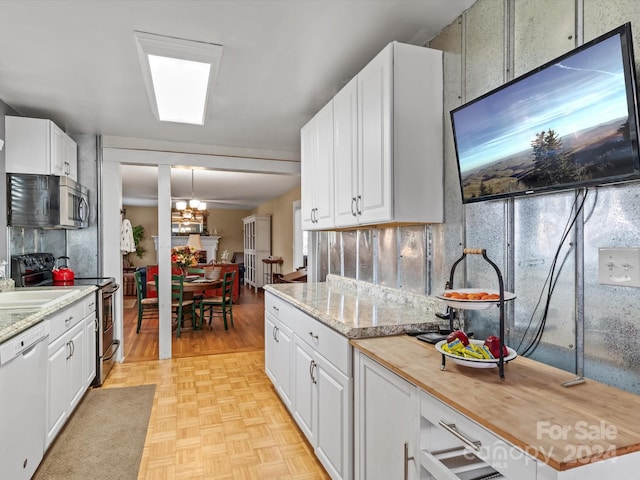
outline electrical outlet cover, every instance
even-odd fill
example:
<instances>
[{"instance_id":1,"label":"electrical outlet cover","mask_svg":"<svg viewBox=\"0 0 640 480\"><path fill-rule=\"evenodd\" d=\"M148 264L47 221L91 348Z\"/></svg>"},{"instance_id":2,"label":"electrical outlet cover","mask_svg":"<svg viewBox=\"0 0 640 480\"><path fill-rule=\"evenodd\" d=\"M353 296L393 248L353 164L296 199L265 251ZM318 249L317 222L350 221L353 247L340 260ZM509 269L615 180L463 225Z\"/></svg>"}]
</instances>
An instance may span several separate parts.
<instances>
[{"instance_id":1,"label":"electrical outlet cover","mask_svg":"<svg viewBox=\"0 0 640 480\"><path fill-rule=\"evenodd\" d=\"M633 248L599 248L598 267L598 283L603 284L622 286L640 287L640 248L637 247Z\"/></svg>"}]
</instances>

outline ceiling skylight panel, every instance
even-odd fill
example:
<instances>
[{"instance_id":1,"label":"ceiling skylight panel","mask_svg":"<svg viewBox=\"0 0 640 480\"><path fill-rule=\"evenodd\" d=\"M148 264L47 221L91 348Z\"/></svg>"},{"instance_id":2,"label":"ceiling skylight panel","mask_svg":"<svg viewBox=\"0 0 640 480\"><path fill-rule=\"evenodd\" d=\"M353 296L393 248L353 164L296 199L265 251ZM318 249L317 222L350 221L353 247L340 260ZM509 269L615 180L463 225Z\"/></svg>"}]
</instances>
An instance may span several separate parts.
<instances>
[{"instance_id":1,"label":"ceiling skylight panel","mask_svg":"<svg viewBox=\"0 0 640 480\"><path fill-rule=\"evenodd\" d=\"M211 64L197 62L153 55L149 55L148 57L157 105L159 120L195 124L203 124Z\"/></svg>"},{"instance_id":2,"label":"ceiling skylight panel","mask_svg":"<svg viewBox=\"0 0 640 480\"><path fill-rule=\"evenodd\" d=\"M219 45L164 36L141 32L134 32L145 85L153 113L158 120L203 125L206 118L208 100L219 66L223 47Z\"/></svg>"}]
</instances>

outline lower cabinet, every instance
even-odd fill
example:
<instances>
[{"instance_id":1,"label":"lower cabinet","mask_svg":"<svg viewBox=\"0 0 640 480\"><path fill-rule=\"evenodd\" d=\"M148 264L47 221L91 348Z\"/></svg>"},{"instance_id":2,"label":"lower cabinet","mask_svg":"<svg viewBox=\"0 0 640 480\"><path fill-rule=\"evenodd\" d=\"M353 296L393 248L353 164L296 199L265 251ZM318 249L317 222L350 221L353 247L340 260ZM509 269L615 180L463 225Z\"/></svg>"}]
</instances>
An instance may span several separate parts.
<instances>
[{"instance_id":1,"label":"lower cabinet","mask_svg":"<svg viewBox=\"0 0 640 480\"><path fill-rule=\"evenodd\" d=\"M418 391L416 387L363 354L356 350L354 354L354 372L355 381L354 392L355 416L354 420L355 440L355 478L365 480L379 480L395 479L414 480L418 479L418 434L419 430L418 401Z\"/></svg>"},{"instance_id":2,"label":"lower cabinet","mask_svg":"<svg viewBox=\"0 0 640 480\"><path fill-rule=\"evenodd\" d=\"M361 480L382 479L458 480L496 478L503 478L515 480L536 480L536 460L426 392L402 378L366 355L356 350L354 354L355 380L355 402L356 406L355 431L356 478Z\"/></svg>"},{"instance_id":3,"label":"lower cabinet","mask_svg":"<svg viewBox=\"0 0 640 480\"><path fill-rule=\"evenodd\" d=\"M332 479L353 479L352 457L353 453L352 419L353 415L353 387L351 349L348 339L270 293L265 291L265 370L294 419L314 449L316 455Z\"/></svg>"},{"instance_id":4,"label":"lower cabinet","mask_svg":"<svg viewBox=\"0 0 640 480\"><path fill-rule=\"evenodd\" d=\"M50 342L48 348L47 393L46 429L45 448L50 445L82 398L88 387L95 376L96 337L95 332L95 309L85 317L85 302L95 302L91 295L84 299L79 301L54 314L49 318Z\"/></svg>"},{"instance_id":5,"label":"lower cabinet","mask_svg":"<svg viewBox=\"0 0 640 480\"><path fill-rule=\"evenodd\" d=\"M87 315L84 320L85 324L86 346L85 355L85 386L88 386L92 384L96 376L97 358L97 337L98 323L94 308L93 312L85 312Z\"/></svg>"},{"instance_id":6,"label":"lower cabinet","mask_svg":"<svg viewBox=\"0 0 640 480\"><path fill-rule=\"evenodd\" d=\"M292 331L267 312L265 315L265 368L267 376L270 378L282 400L289 410L291 407L291 382L292 346Z\"/></svg>"}]
</instances>

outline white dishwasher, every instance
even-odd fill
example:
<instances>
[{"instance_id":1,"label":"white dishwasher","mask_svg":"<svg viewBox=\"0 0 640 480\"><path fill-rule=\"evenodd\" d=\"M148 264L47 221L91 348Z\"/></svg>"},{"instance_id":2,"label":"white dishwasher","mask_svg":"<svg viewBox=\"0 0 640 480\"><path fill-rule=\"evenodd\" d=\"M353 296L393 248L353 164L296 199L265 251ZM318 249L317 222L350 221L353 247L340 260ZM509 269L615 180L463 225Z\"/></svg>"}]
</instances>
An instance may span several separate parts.
<instances>
[{"instance_id":1,"label":"white dishwasher","mask_svg":"<svg viewBox=\"0 0 640 480\"><path fill-rule=\"evenodd\" d=\"M30 479L37 468L43 456L46 431L46 383L47 361L47 344L44 340L47 336L48 322L41 322L0 345L0 470L4 479Z\"/></svg>"}]
</instances>

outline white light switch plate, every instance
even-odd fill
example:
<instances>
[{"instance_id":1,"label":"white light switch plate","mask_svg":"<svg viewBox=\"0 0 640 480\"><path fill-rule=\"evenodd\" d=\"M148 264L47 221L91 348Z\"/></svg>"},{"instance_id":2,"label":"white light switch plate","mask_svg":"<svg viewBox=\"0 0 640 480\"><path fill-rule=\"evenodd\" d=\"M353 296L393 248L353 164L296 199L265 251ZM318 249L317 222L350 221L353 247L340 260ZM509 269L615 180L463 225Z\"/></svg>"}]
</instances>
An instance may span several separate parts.
<instances>
[{"instance_id":1,"label":"white light switch plate","mask_svg":"<svg viewBox=\"0 0 640 480\"><path fill-rule=\"evenodd\" d=\"M603 284L622 286L640 287L640 248L599 248L598 269L598 283Z\"/></svg>"}]
</instances>

